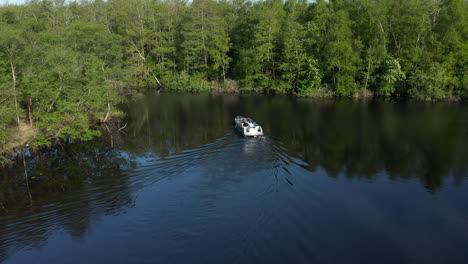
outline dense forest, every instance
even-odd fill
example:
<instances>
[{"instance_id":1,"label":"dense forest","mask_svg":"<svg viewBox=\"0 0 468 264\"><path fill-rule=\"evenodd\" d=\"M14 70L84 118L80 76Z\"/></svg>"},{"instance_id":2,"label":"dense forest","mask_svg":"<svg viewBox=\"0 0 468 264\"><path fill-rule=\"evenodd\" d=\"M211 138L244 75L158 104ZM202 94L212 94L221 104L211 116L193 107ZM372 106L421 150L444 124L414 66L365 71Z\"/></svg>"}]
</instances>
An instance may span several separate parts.
<instances>
[{"instance_id":1,"label":"dense forest","mask_svg":"<svg viewBox=\"0 0 468 264\"><path fill-rule=\"evenodd\" d=\"M263 93L285 93L303 96L356 96L411 97L425 100L462 99L468 97L468 3L462 0L319 0L312 2L298 0L234 1L195 0L190 2L179 0L123 0L67 2L63 0L47 1L33 0L24 5L3 5L0 10L0 153L24 143L26 139L35 147L47 145L59 139L68 138L87 140L99 133L91 125L108 121L111 116L118 114L116 105L139 88L196 92L209 91L228 92L247 91Z\"/></svg>"}]
</instances>

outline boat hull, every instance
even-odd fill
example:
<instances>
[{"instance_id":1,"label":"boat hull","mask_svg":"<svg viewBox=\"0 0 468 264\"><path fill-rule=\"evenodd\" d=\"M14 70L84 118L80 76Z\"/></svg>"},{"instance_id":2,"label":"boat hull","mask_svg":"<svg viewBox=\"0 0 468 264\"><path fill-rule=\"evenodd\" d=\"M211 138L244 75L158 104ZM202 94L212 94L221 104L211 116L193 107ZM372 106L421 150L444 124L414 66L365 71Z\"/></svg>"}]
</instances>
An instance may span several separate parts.
<instances>
[{"instance_id":1,"label":"boat hull","mask_svg":"<svg viewBox=\"0 0 468 264\"><path fill-rule=\"evenodd\" d=\"M256 124L253 120L242 117L243 116L239 116L234 119L234 121L235 129L241 134L244 136L249 137L254 137L263 136L263 131L262 127ZM251 120L252 122L247 121Z\"/></svg>"}]
</instances>

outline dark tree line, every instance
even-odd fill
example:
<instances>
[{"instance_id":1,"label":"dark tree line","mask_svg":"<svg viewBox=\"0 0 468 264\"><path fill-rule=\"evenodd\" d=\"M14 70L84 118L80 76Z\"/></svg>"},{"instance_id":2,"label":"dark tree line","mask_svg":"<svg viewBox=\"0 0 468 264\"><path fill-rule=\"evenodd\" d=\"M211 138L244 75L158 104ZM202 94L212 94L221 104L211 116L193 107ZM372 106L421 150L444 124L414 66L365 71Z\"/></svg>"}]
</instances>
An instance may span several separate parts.
<instances>
[{"instance_id":1,"label":"dark tree line","mask_svg":"<svg viewBox=\"0 0 468 264\"><path fill-rule=\"evenodd\" d=\"M33 0L25 5L0 6L0 131L0 153L29 137L36 146L45 145L62 138L89 139L97 133L89 125L107 121L111 114L115 114L116 104L138 87L157 87L162 89L194 92L216 90L224 91L243 90L267 93L289 93L307 96L408 96L428 100L464 98L468 97L468 3L463 0L337 0L308 2L299 0L233 1L195 0L191 2L176 0L99 0L66 3L62 0Z\"/></svg>"}]
</instances>

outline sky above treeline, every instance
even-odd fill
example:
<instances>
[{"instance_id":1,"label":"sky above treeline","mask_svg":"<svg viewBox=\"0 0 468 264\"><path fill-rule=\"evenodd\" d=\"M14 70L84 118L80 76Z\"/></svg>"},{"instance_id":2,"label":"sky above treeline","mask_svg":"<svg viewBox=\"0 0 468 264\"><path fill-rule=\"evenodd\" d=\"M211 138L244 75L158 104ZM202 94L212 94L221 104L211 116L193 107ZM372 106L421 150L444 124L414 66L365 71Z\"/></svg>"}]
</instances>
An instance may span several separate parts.
<instances>
[{"instance_id":1,"label":"sky above treeline","mask_svg":"<svg viewBox=\"0 0 468 264\"><path fill-rule=\"evenodd\" d=\"M1 5L4 6L2 5L13 4L23 4L28 0L0 0L0 5Z\"/></svg>"},{"instance_id":2,"label":"sky above treeline","mask_svg":"<svg viewBox=\"0 0 468 264\"><path fill-rule=\"evenodd\" d=\"M15 4L26 4L24 3L29 2L29 0L0 0L0 6ZM309 2L313 2L316 0L309 0ZM65 2L69 2L73 0L68 0Z\"/></svg>"},{"instance_id":3,"label":"sky above treeline","mask_svg":"<svg viewBox=\"0 0 468 264\"><path fill-rule=\"evenodd\" d=\"M30 0L0 0L0 6L16 4L24 4L30 2ZM74 0L66 0L66 2L70 2Z\"/></svg>"}]
</instances>

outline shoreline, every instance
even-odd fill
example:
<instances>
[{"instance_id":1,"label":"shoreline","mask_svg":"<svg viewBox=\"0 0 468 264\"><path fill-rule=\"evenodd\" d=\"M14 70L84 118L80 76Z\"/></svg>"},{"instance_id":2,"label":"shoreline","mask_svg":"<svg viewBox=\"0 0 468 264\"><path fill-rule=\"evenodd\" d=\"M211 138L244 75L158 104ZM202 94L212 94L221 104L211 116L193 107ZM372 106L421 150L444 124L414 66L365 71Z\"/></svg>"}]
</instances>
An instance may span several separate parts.
<instances>
[{"instance_id":1,"label":"shoreline","mask_svg":"<svg viewBox=\"0 0 468 264\"><path fill-rule=\"evenodd\" d=\"M194 94L201 94L224 95L231 94L236 95L248 95L271 96L289 96L299 98L324 99L341 99L345 98L361 100L377 99L386 100L405 100L418 102L435 103L439 102L456 103L462 103L468 101L468 97L456 96L451 95L440 99L431 98L431 99L414 96L403 95L387 96L377 95L372 91L363 89L363 90L357 93L347 96L338 95L337 93L325 88L320 88L319 91L308 94L303 94L280 92L256 91L252 89L240 88L236 90L224 90L223 88L215 87L208 91L190 91L189 89L185 90L178 90L163 88L159 88L158 93ZM140 91L147 91L152 88L140 88Z\"/></svg>"},{"instance_id":2,"label":"shoreline","mask_svg":"<svg viewBox=\"0 0 468 264\"><path fill-rule=\"evenodd\" d=\"M181 90L172 90L163 88L157 91L152 91L142 87L143 88L136 89L139 91L138 95L143 97L145 93L169 93L185 95L206 94L218 96L226 95L249 96L286 96L298 99L331 100L336 100L347 99L361 101L374 100L407 101L416 103L458 103L462 104L465 103L467 98L452 96L443 99L435 100L425 100L415 97L401 96L395 97L379 96L367 90L350 96L339 96L331 91L323 90L319 92L308 95L302 95L291 93L272 93L258 92L251 90L243 89L231 90L227 91L219 88L214 88L209 91L199 91L197 92ZM20 126L10 128L13 132L6 144L0 148L0 168L6 168L12 165L16 156L18 155L18 151L27 147L29 148L29 143L34 143L34 138L40 132L32 125L28 124L25 120L21 120ZM112 117L119 117L126 114L116 114ZM35 150L34 148L30 148L30 150Z\"/></svg>"}]
</instances>

